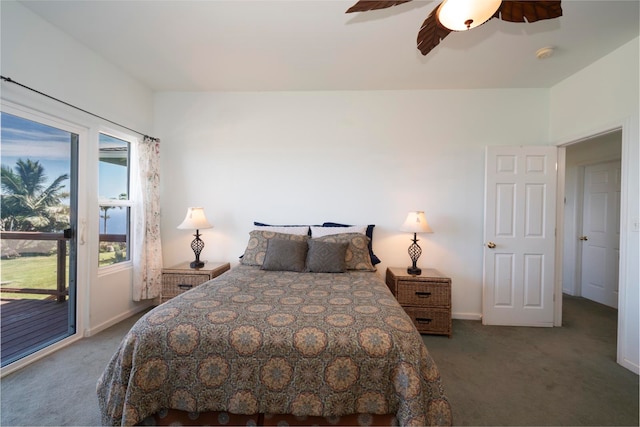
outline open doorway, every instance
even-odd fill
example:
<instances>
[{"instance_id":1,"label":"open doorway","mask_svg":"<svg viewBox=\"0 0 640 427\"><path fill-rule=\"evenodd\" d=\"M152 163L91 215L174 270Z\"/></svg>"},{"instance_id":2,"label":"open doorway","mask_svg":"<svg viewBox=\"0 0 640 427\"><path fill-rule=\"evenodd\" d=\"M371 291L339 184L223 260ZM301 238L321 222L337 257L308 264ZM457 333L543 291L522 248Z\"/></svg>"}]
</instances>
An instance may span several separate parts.
<instances>
[{"instance_id":1,"label":"open doorway","mask_svg":"<svg viewBox=\"0 0 640 427\"><path fill-rule=\"evenodd\" d=\"M559 327L566 314L568 320L574 316L564 310L571 310L578 306L588 310L604 335L612 334L612 357L617 358L620 364L619 349L616 344L620 329L618 302L620 230L620 178L623 138L622 129L615 129L562 147L563 166L560 180L563 196L557 203L562 203L560 223L562 246L561 260L562 282L562 295L557 313ZM608 248L601 248L603 237L599 234L605 234ZM600 292L594 297L594 289ZM612 248L614 253L605 253ZM607 290L607 298L602 297Z\"/></svg>"},{"instance_id":2,"label":"open doorway","mask_svg":"<svg viewBox=\"0 0 640 427\"><path fill-rule=\"evenodd\" d=\"M572 180L571 173L566 171L566 151L571 145L586 143L597 138L605 138L621 134L621 172L619 261L618 266L618 278L619 290L617 316L617 345L616 362L635 373L639 373L638 350L639 325L638 318L638 271L637 267L638 251L638 231L640 227L638 216L638 162L638 124L637 115L628 117L615 123L610 123L609 127L600 131L594 129L588 134L558 143L559 152L558 173L557 223L558 229L556 245L556 279L554 321L554 326L562 326L562 292L575 291L576 277L576 249L576 234L574 222L568 221L569 230L565 230L565 221L572 217L569 212L566 216L564 211L572 206L569 199L565 200L566 182ZM599 161L607 161L606 157L600 157ZM569 235L569 243L565 241ZM613 158L618 156L608 154Z\"/></svg>"},{"instance_id":3,"label":"open doorway","mask_svg":"<svg viewBox=\"0 0 640 427\"><path fill-rule=\"evenodd\" d=\"M618 129L565 147L565 181L563 253L562 269L563 273L563 293L574 296L582 296L617 309L620 227L620 160L622 156L622 130Z\"/></svg>"}]
</instances>

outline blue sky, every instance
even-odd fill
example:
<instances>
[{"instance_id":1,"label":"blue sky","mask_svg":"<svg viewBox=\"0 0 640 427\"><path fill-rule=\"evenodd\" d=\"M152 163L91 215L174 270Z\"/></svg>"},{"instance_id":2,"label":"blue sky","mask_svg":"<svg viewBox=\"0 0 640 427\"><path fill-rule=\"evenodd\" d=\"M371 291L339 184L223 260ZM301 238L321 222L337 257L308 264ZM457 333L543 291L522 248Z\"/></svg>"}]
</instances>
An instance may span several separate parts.
<instances>
[{"instance_id":1,"label":"blue sky","mask_svg":"<svg viewBox=\"0 0 640 427\"><path fill-rule=\"evenodd\" d=\"M56 177L65 174L70 174L70 162L71 134L67 131L39 123L2 112L0 116L1 123L0 144L0 157L2 165L14 169L18 159L38 161L44 168L48 186ZM100 162L100 192L103 197L116 197L127 187L125 168ZM107 225L109 233L124 233L126 229L126 211L122 209L112 209L108 212L109 217ZM118 140L111 141L110 137L106 136L101 141L102 147ZM65 191L69 191L70 180L65 180ZM100 220L100 231L103 232L103 221ZM80 147L87 141L80 141ZM62 202L68 203L68 199Z\"/></svg>"},{"instance_id":2,"label":"blue sky","mask_svg":"<svg viewBox=\"0 0 640 427\"><path fill-rule=\"evenodd\" d=\"M3 112L1 116L1 164L14 169L17 159L24 159L39 160L44 167L48 180L48 185L57 177L70 171L70 133L65 131L11 115ZM68 181L64 183L68 186Z\"/></svg>"}]
</instances>

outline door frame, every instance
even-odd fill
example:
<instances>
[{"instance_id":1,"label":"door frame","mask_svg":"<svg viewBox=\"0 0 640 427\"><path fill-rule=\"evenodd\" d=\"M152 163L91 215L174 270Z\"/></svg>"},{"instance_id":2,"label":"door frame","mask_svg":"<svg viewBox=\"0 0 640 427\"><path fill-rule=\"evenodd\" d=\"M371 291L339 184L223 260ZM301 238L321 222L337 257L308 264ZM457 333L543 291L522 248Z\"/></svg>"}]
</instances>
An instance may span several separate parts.
<instances>
[{"instance_id":1,"label":"door frame","mask_svg":"<svg viewBox=\"0 0 640 427\"><path fill-rule=\"evenodd\" d=\"M87 214L87 187L86 183L87 165L85 148L89 139L89 129L32 106L27 106L4 99L0 100L2 104L2 111L32 120L36 120L48 125L61 127L78 135L77 154L77 166L76 175L77 185L75 225L77 236L81 231L81 223ZM78 238L76 238L76 271L75 278L76 282L75 291L75 333L44 348L20 359L0 369L0 377L3 377L70 344L82 338L88 319L86 309L88 299L89 269L89 254Z\"/></svg>"},{"instance_id":2,"label":"door frame","mask_svg":"<svg viewBox=\"0 0 640 427\"><path fill-rule=\"evenodd\" d=\"M627 324L628 316L626 304L629 283L628 270L629 261L628 248L628 233L622 231L626 228L625 224L630 224L628 191L629 184L631 159L632 146L639 136L637 118L627 117L620 121L612 123L574 137L565 139L555 143L558 148L558 179L556 219L556 266L554 326L562 326L562 293L564 216L565 181L566 167L566 147L578 143L618 130L622 130L621 185L620 216L621 231L620 242L618 319L617 342L617 363L638 374L638 366L632 361L627 359L626 355L630 353L626 332L632 327Z\"/></svg>"}]
</instances>

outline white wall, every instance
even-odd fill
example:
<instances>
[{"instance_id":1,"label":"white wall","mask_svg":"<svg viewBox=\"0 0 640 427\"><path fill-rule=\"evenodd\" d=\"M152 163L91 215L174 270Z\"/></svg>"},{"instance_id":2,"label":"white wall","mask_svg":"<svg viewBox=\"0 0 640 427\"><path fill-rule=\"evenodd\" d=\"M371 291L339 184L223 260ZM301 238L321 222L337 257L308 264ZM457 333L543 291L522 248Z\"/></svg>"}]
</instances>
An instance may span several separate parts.
<instances>
[{"instance_id":1,"label":"white wall","mask_svg":"<svg viewBox=\"0 0 640 427\"><path fill-rule=\"evenodd\" d=\"M19 3L4 0L0 2L1 28L1 74L14 80L136 130L151 132L153 120L153 96L149 89L33 13ZM130 268L98 276L97 267L98 208L97 201L97 144L99 131L119 128L105 122L52 101L9 83L2 82L2 100L48 113L85 129L86 138L80 141L80 167L83 174L79 179L80 192L79 211L80 219L87 219L87 244L79 247L78 283L80 314L79 333L92 333L113 323L148 305L144 303L133 303L131 297Z\"/></svg>"},{"instance_id":2,"label":"white wall","mask_svg":"<svg viewBox=\"0 0 640 427\"><path fill-rule=\"evenodd\" d=\"M640 219L640 176L639 91L639 43L637 38L552 88L550 100L550 139L559 143L568 143L618 127L622 127L622 165L620 286L618 346L618 362L637 373L640 371L640 276L639 272L640 243L637 223Z\"/></svg>"},{"instance_id":3,"label":"white wall","mask_svg":"<svg viewBox=\"0 0 640 427\"><path fill-rule=\"evenodd\" d=\"M77 41L39 17L23 6L11 0L2 0L0 3L1 27L1 65L2 75L34 88L112 120L141 131L150 130L153 121L152 112L152 93L148 88L96 54ZM10 86L3 82L2 91L10 90ZM86 121L93 120L87 117Z\"/></svg>"},{"instance_id":4,"label":"white wall","mask_svg":"<svg viewBox=\"0 0 640 427\"><path fill-rule=\"evenodd\" d=\"M382 275L387 266L405 266L411 264L407 252L411 235L397 231L409 210L424 210L435 233L420 237L423 253L418 264L422 267L435 267L452 278L454 317L479 319L482 290L484 146L489 145L533 145L547 143L548 90L479 90L475 91L413 91L257 93L161 93L156 95L155 133L162 136L162 234L165 266L192 259L191 234L174 228L183 220L187 206L203 206L215 229L203 230L205 245L201 259L236 262L244 250L253 221L312 224L333 221L355 224L375 223L374 250L383 262L377 267Z\"/></svg>"}]
</instances>

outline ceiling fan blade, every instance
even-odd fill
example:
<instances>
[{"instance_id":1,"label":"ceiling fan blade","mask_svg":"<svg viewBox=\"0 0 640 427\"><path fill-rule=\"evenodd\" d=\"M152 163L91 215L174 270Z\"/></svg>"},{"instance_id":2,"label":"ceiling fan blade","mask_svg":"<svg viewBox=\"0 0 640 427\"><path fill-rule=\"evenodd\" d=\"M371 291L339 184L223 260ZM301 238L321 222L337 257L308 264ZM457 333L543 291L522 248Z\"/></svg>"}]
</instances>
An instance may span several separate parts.
<instances>
[{"instance_id":1,"label":"ceiling fan blade","mask_svg":"<svg viewBox=\"0 0 640 427\"><path fill-rule=\"evenodd\" d=\"M494 17L498 17L504 21L513 22L534 22L539 20L552 19L562 16L562 12L561 1L532 0L528 1L524 0L520 1L510 0L512 1L502 1L500 6Z\"/></svg>"},{"instance_id":2,"label":"ceiling fan blade","mask_svg":"<svg viewBox=\"0 0 640 427\"><path fill-rule=\"evenodd\" d=\"M417 47L423 55L426 55L442 41L452 30L449 29L440 24L437 18L436 13L439 7L437 5L423 23L419 31L417 39Z\"/></svg>"},{"instance_id":3,"label":"ceiling fan blade","mask_svg":"<svg viewBox=\"0 0 640 427\"><path fill-rule=\"evenodd\" d=\"M411 1L411 0L380 1L375 0L360 0L345 12L348 13L357 12L361 12L373 10L384 9Z\"/></svg>"}]
</instances>

